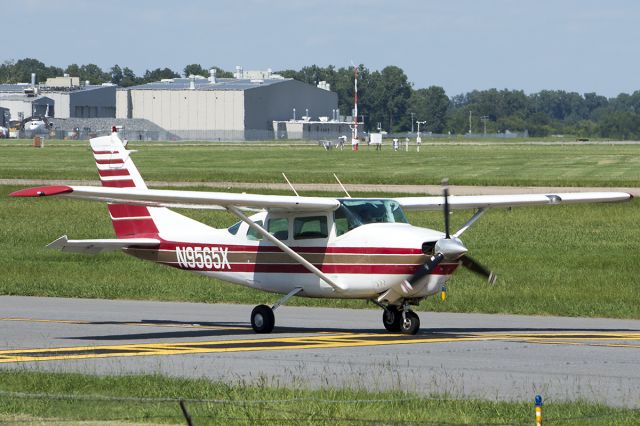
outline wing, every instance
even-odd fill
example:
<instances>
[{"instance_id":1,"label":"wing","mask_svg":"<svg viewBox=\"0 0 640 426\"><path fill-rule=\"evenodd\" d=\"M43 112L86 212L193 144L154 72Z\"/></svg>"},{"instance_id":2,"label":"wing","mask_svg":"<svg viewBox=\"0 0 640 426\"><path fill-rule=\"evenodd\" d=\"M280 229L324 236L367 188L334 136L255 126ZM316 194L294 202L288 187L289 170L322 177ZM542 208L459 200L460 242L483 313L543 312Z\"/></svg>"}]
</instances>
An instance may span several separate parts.
<instances>
[{"instance_id":1,"label":"wing","mask_svg":"<svg viewBox=\"0 0 640 426\"><path fill-rule=\"evenodd\" d=\"M160 240L148 238L114 239L77 240L68 240L68 236L64 235L51 243L46 247L57 249L64 252L84 253L89 254L95 254L106 251L111 251L133 246L141 247L156 246L160 245Z\"/></svg>"},{"instance_id":2,"label":"wing","mask_svg":"<svg viewBox=\"0 0 640 426\"><path fill-rule=\"evenodd\" d=\"M573 193L529 194L497 195L463 196L449 196L448 202L451 209L464 209L498 207L509 207L556 204L577 203L606 202L616 202L628 200L632 198L631 194L619 192L577 192ZM394 198L400 203L404 210L442 210L445 198L437 196L438 197L410 197Z\"/></svg>"},{"instance_id":3,"label":"wing","mask_svg":"<svg viewBox=\"0 0 640 426\"><path fill-rule=\"evenodd\" d=\"M266 195L195 191L163 190L140 188L125 188L82 186L66 186L45 186L26 189L14 192L10 196L21 197L34 197L59 195L70 198L155 207L164 207L206 209L225 209L231 206L241 208L292 211L332 211L338 208L339 202L336 198Z\"/></svg>"}]
</instances>

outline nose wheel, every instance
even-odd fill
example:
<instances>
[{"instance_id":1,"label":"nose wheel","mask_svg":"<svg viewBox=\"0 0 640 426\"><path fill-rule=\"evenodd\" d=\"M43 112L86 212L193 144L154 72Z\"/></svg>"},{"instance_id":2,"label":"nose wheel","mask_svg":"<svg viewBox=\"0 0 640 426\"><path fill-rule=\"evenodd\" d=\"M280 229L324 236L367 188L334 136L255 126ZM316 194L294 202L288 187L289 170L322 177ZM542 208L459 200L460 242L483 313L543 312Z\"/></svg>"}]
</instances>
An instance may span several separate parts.
<instances>
[{"instance_id":1,"label":"nose wheel","mask_svg":"<svg viewBox=\"0 0 640 426\"><path fill-rule=\"evenodd\" d=\"M420 320L417 314L412 311L403 311L403 317L401 321L400 328L401 333L409 335L415 335L419 331L420 325Z\"/></svg>"},{"instance_id":2,"label":"nose wheel","mask_svg":"<svg viewBox=\"0 0 640 426\"><path fill-rule=\"evenodd\" d=\"M405 307L400 310L400 308L394 305L389 305L384 308L382 320L385 329L391 332L400 332L409 335L414 335L419 331L420 325L420 320L417 314Z\"/></svg>"}]
</instances>

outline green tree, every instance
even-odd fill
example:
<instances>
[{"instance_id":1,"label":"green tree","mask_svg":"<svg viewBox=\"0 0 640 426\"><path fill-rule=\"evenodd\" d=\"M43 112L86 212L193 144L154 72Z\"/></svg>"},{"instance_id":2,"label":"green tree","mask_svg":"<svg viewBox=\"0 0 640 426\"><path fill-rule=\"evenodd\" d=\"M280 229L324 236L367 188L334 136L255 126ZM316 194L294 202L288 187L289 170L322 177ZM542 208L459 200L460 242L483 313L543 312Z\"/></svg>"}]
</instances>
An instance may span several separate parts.
<instances>
[{"instance_id":1,"label":"green tree","mask_svg":"<svg viewBox=\"0 0 640 426\"><path fill-rule=\"evenodd\" d=\"M198 75L206 77L210 76L209 75L209 71L204 69L201 65L197 64L189 64L183 69L183 73L184 77L188 77L191 75Z\"/></svg>"},{"instance_id":2,"label":"green tree","mask_svg":"<svg viewBox=\"0 0 640 426\"><path fill-rule=\"evenodd\" d=\"M136 76L136 74L130 68L126 67L122 71L123 77L120 83L121 87L128 87L141 84L143 83L142 78Z\"/></svg>"},{"instance_id":3,"label":"green tree","mask_svg":"<svg viewBox=\"0 0 640 426\"><path fill-rule=\"evenodd\" d=\"M174 71L166 67L162 69L158 68L153 70L147 70L142 78L144 83L159 81L163 79L179 78L181 76Z\"/></svg>"},{"instance_id":4,"label":"green tree","mask_svg":"<svg viewBox=\"0 0 640 426\"><path fill-rule=\"evenodd\" d=\"M116 64L110 69L111 79L111 83L118 85L121 85L121 83L124 77L123 71L120 66Z\"/></svg>"},{"instance_id":5,"label":"green tree","mask_svg":"<svg viewBox=\"0 0 640 426\"><path fill-rule=\"evenodd\" d=\"M408 130L408 120L406 116L409 98L411 97L412 88L404 71L400 68L396 66L386 66L380 73L380 83L377 88L380 92L379 94L383 111L384 123L388 123L388 130L395 131Z\"/></svg>"},{"instance_id":6,"label":"green tree","mask_svg":"<svg viewBox=\"0 0 640 426\"><path fill-rule=\"evenodd\" d=\"M450 102L443 88L438 86L432 86L425 89L420 89L413 91L409 100L409 110L415 114L415 119L421 121L427 122L423 129L437 133L443 133L446 127L447 112L449 108Z\"/></svg>"}]
</instances>

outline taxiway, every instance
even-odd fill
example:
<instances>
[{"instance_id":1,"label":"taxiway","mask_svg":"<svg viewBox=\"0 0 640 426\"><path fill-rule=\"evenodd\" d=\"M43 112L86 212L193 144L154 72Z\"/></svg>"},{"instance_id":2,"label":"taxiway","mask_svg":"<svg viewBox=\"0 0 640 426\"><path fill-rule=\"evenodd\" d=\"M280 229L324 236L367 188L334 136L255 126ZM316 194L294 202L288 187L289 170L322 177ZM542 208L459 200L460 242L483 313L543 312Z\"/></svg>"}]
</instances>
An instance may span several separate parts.
<instances>
[{"instance_id":1,"label":"taxiway","mask_svg":"<svg viewBox=\"0 0 640 426\"><path fill-rule=\"evenodd\" d=\"M266 382L274 385L315 387L342 386L371 389L398 389L422 393L446 393L453 396L506 400L531 400L535 394L543 394L545 399L562 400L588 399L618 406L640 407L640 320L620 320L473 314L421 313L422 330L416 337L385 333L381 323L381 309L359 310L289 307L281 307L276 312L276 330L270 335L255 335L247 322L252 306L1 296L0 301L0 368L82 372L92 374L160 373L173 376L206 377L231 383Z\"/></svg>"}]
</instances>

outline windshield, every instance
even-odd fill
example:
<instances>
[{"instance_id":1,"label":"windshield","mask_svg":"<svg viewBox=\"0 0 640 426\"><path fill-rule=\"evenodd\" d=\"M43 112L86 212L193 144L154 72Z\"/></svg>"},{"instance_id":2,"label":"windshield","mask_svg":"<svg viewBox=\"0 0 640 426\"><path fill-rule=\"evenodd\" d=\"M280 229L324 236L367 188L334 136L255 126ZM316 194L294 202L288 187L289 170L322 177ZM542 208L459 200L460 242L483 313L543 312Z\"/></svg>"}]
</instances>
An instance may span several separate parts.
<instances>
[{"instance_id":1,"label":"windshield","mask_svg":"<svg viewBox=\"0 0 640 426\"><path fill-rule=\"evenodd\" d=\"M340 199L341 206L334 213L337 235L341 235L350 230L362 225L372 223L409 223L398 202L391 200L372 200Z\"/></svg>"}]
</instances>

